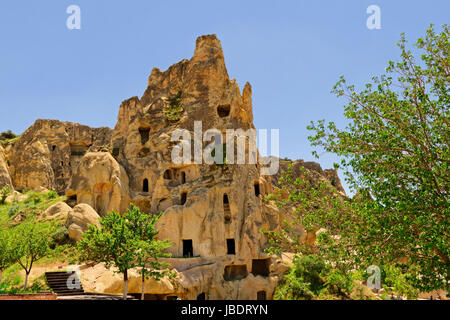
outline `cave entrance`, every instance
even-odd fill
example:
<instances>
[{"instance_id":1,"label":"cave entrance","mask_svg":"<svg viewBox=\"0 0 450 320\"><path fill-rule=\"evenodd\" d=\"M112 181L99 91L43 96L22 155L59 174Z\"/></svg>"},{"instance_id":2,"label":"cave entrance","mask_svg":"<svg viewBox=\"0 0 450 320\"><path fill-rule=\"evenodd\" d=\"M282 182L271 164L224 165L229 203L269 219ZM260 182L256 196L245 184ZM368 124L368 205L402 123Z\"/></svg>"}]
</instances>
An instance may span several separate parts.
<instances>
[{"instance_id":1,"label":"cave entrance","mask_svg":"<svg viewBox=\"0 0 450 320\"><path fill-rule=\"evenodd\" d=\"M206 300L206 294L203 292L201 293L197 296L197 300Z\"/></svg>"},{"instance_id":2,"label":"cave entrance","mask_svg":"<svg viewBox=\"0 0 450 320\"><path fill-rule=\"evenodd\" d=\"M235 240L233 239L227 239L227 254L232 255L236 254L235 253Z\"/></svg>"},{"instance_id":3,"label":"cave entrance","mask_svg":"<svg viewBox=\"0 0 450 320\"><path fill-rule=\"evenodd\" d=\"M141 137L141 143L144 144L149 140L149 136L150 128L148 127L142 127L138 129Z\"/></svg>"},{"instance_id":4,"label":"cave entrance","mask_svg":"<svg viewBox=\"0 0 450 320\"><path fill-rule=\"evenodd\" d=\"M173 179L172 178L172 173L170 169L167 169L164 173L164 179L169 180Z\"/></svg>"},{"instance_id":5,"label":"cave entrance","mask_svg":"<svg viewBox=\"0 0 450 320\"><path fill-rule=\"evenodd\" d=\"M230 105L220 105L222 106L218 106L217 110L219 117L223 118L224 117L228 117L230 113Z\"/></svg>"},{"instance_id":6,"label":"cave entrance","mask_svg":"<svg viewBox=\"0 0 450 320\"><path fill-rule=\"evenodd\" d=\"M231 213L230 208L228 195L226 194L224 194L223 197L223 202L224 216L225 222L226 224L231 223Z\"/></svg>"},{"instance_id":7,"label":"cave entrance","mask_svg":"<svg viewBox=\"0 0 450 320\"><path fill-rule=\"evenodd\" d=\"M188 240L183 240L183 257L192 257L194 256L193 251L193 243L191 239L186 239Z\"/></svg>"},{"instance_id":8,"label":"cave entrance","mask_svg":"<svg viewBox=\"0 0 450 320\"><path fill-rule=\"evenodd\" d=\"M146 177L143 181L143 189L142 187L143 192L149 192L149 187L148 180Z\"/></svg>"},{"instance_id":9,"label":"cave entrance","mask_svg":"<svg viewBox=\"0 0 450 320\"><path fill-rule=\"evenodd\" d=\"M243 279L243 278L247 277L248 274L246 265L229 265L225 267L224 272L224 280L228 281L239 280Z\"/></svg>"},{"instance_id":10,"label":"cave entrance","mask_svg":"<svg viewBox=\"0 0 450 320\"><path fill-rule=\"evenodd\" d=\"M258 291L257 294L257 300L267 300L267 296L266 291L262 290L263 291Z\"/></svg>"},{"instance_id":11,"label":"cave entrance","mask_svg":"<svg viewBox=\"0 0 450 320\"><path fill-rule=\"evenodd\" d=\"M186 174L183 170L183 172L181 172L181 184L187 183L186 182Z\"/></svg>"},{"instance_id":12,"label":"cave entrance","mask_svg":"<svg viewBox=\"0 0 450 320\"><path fill-rule=\"evenodd\" d=\"M259 182L257 182L254 184L254 188L255 196L259 197L260 195L260 187Z\"/></svg>"},{"instance_id":13,"label":"cave entrance","mask_svg":"<svg viewBox=\"0 0 450 320\"><path fill-rule=\"evenodd\" d=\"M186 203L187 199L187 194L188 193L185 192L181 193L180 204L180 205L184 205Z\"/></svg>"},{"instance_id":14,"label":"cave entrance","mask_svg":"<svg viewBox=\"0 0 450 320\"><path fill-rule=\"evenodd\" d=\"M269 276L270 272L270 258L266 259L253 259L252 262L252 274L256 276L259 275L265 277Z\"/></svg>"}]
</instances>

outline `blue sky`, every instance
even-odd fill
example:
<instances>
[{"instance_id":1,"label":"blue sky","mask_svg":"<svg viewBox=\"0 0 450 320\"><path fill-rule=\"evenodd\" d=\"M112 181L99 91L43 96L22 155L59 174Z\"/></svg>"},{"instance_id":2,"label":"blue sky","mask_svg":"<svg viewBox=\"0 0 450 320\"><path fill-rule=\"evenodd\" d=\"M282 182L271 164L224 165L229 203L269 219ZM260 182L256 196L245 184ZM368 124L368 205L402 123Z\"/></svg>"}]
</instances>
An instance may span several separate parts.
<instances>
[{"instance_id":1,"label":"blue sky","mask_svg":"<svg viewBox=\"0 0 450 320\"><path fill-rule=\"evenodd\" d=\"M280 155L295 159L313 160L306 127L311 120L325 119L334 121L342 127L345 123L341 107L345 101L338 99L329 92L341 74L350 82L362 87L374 75L382 74L388 60L397 59L400 53L394 45L403 31L411 42L423 35L430 22L439 25L449 23L450 1L375 0L317 1L136 1L77 0L65 1L37 1L5 0L0 2L0 132L9 129L20 134L38 118L47 118L77 122L93 126L115 126L120 102L132 96L142 96L151 70L155 66L163 70L179 60L192 57L196 38L201 35L216 33L222 43L229 75L237 80L242 90L246 80L252 84L254 121L257 128L280 128ZM66 25L66 8L73 3L81 8L81 30L67 30ZM367 8L372 3L381 8L381 30L370 30L366 28ZM323 154L319 161L324 168L329 168L336 159L333 155Z\"/></svg>"}]
</instances>

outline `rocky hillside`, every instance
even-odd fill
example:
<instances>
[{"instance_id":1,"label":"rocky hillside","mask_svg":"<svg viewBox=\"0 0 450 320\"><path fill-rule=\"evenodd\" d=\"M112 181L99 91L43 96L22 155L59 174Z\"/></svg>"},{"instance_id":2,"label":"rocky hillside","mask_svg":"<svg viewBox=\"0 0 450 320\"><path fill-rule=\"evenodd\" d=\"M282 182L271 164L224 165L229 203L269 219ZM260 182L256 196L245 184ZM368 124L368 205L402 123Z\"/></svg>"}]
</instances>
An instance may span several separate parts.
<instances>
[{"instance_id":1,"label":"rocky hillside","mask_svg":"<svg viewBox=\"0 0 450 320\"><path fill-rule=\"evenodd\" d=\"M142 211L150 213L164 212L159 222L159 238L171 240L174 244L169 250L173 256L168 261L178 274L174 285L165 280L158 284L153 283L146 288L146 293L154 298L180 297L185 300L204 296L211 299L244 299L271 298L275 287L287 267L279 258L268 257L264 250L269 246L260 229L276 230L284 216L278 208L263 201L265 195L271 192L279 176L264 176L260 174L261 163L234 165L230 164L174 163L170 155L177 142L171 139L177 129L184 129L194 136L194 121L201 121L203 132L213 127L223 134L228 129L253 129L252 90L248 82L241 91L236 81L229 78L220 42L215 35L198 37L193 57L175 64L165 71L153 68L145 92L141 98L133 97L121 103L115 128L92 128L78 124L53 120L38 120L13 143L0 150L0 185L11 184L17 190L37 190L44 188L66 195L71 206L77 206L73 210L59 204L68 214L67 225L71 239L76 242L90 223L112 210L124 212L131 202L138 205ZM99 292L121 292L121 279L106 271L101 264L90 269L86 265L82 271L83 287ZM299 160L293 162L294 166L304 166L314 179L325 179L344 195L336 170L322 170L319 164ZM108 280L100 284L89 278L93 271ZM139 274L131 272L131 283L139 283ZM280 161L280 170L287 167L288 161ZM58 216L58 208L52 208L52 215ZM130 292L141 290L131 285Z\"/></svg>"}]
</instances>

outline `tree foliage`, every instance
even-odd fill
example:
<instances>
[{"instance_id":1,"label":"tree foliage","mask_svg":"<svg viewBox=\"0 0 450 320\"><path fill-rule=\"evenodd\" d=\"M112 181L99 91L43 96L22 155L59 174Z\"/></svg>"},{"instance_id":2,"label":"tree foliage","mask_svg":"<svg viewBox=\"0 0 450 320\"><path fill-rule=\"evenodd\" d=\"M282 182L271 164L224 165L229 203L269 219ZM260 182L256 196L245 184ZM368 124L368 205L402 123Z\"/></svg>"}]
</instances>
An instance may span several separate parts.
<instances>
[{"instance_id":1,"label":"tree foliage","mask_svg":"<svg viewBox=\"0 0 450 320\"><path fill-rule=\"evenodd\" d=\"M78 244L80 261L91 263L105 263L106 268L116 267L115 272L122 273L124 278L124 300L127 296L128 274L128 270L136 267L140 267L140 271L144 278L152 277L158 280L167 273L161 269L167 265L159 262L157 258L168 256L163 251L171 245L168 241L158 241L153 237L158 233L155 228L155 224L159 216L151 216L143 213L135 206L132 203L126 213L122 216L118 213L112 211L100 219L100 228L94 225L90 225L88 230L84 233L82 239Z\"/></svg>"},{"instance_id":2,"label":"tree foliage","mask_svg":"<svg viewBox=\"0 0 450 320\"><path fill-rule=\"evenodd\" d=\"M52 226L49 224L38 224L30 222L25 222L15 227L9 234L10 246L12 259L20 265L25 270L25 277L24 290L27 290L28 277L35 262L46 255L48 253L51 240L52 230Z\"/></svg>"},{"instance_id":3,"label":"tree foliage","mask_svg":"<svg viewBox=\"0 0 450 320\"><path fill-rule=\"evenodd\" d=\"M358 190L365 201L355 201L352 205L353 218L347 217L356 224L349 235L341 234L355 244L357 251L368 260L383 262L391 261L401 258L409 258L409 263L418 267L412 278L416 287L426 290L442 288L449 289L450 274L449 205L449 143L450 139L449 122L449 83L450 79L449 28L445 24L439 34L435 32L433 26L428 29L424 38L417 39L415 51L420 52L420 60L407 48L407 42L403 34L398 45L401 51L401 60L397 63L389 61L385 76L375 77L359 92L342 77L332 90L339 97L346 97L349 102L344 107L349 124L342 131L332 122L327 123L323 120L310 124L309 129L315 131L315 135L310 137L313 146L318 146L341 157L340 167L346 170L347 179L354 190Z\"/></svg>"}]
</instances>

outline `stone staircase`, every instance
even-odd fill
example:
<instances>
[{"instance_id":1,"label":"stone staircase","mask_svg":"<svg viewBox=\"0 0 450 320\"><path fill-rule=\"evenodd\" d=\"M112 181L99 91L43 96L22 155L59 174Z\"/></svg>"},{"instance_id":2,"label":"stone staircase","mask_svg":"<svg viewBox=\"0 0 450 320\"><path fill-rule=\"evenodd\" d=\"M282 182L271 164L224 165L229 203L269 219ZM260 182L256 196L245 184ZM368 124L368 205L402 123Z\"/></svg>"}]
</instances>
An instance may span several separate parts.
<instances>
[{"instance_id":1,"label":"stone staircase","mask_svg":"<svg viewBox=\"0 0 450 320\"><path fill-rule=\"evenodd\" d=\"M72 272L67 272L61 271L63 272L46 272L45 275L48 284L52 291L58 295L84 295L84 290L79 279L77 275L74 271Z\"/></svg>"}]
</instances>

